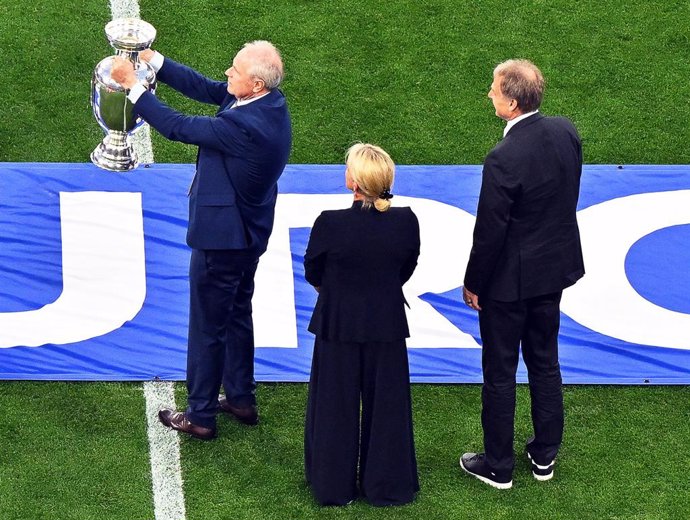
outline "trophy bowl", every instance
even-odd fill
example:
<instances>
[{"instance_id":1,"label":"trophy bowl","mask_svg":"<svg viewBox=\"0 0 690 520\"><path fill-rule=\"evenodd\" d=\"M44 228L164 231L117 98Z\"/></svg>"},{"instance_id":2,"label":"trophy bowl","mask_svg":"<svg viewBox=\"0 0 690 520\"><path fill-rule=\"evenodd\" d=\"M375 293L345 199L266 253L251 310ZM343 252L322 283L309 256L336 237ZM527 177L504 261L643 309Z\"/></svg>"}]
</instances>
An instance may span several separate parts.
<instances>
[{"instance_id":1,"label":"trophy bowl","mask_svg":"<svg viewBox=\"0 0 690 520\"><path fill-rule=\"evenodd\" d=\"M156 82L155 71L149 64L138 59L139 52L149 47L155 38L156 32L152 25L142 20L131 18L121 18L108 23L105 28L106 35L111 45L117 52L115 56L107 57L97 64L92 77L91 102L94 116L106 135L104 139L91 154L91 160L96 166L111 171L120 172L134 170L139 165L137 155L130 142L130 136L145 122L135 114L133 105L127 97L128 91L112 79L111 74L114 57L121 57L132 61L138 82L146 86L151 92L155 92Z\"/></svg>"},{"instance_id":2,"label":"trophy bowl","mask_svg":"<svg viewBox=\"0 0 690 520\"><path fill-rule=\"evenodd\" d=\"M150 24L142 20L134 18L121 18L109 22L105 27L105 33L110 43L116 50L120 50L132 52L139 52L150 47L156 36L156 29Z\"/></svg>"}]
</instances>

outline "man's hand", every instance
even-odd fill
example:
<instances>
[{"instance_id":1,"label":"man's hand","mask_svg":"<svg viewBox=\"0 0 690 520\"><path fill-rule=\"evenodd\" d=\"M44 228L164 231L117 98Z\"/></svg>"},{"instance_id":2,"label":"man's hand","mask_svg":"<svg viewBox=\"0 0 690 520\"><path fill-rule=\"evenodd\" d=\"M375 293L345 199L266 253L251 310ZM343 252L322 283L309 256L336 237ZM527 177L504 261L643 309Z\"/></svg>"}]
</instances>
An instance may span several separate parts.
<instances>
[{"instance_id":1,"label":"man's hand","mask_svg":"<svg viewBox=\"0 0 690 520\"><path fill-rule=\"evenodd\" d=\"M148 62L152 59L155 53L152 49L148 48L141 51L138 56L141 61Z\"/></svg>"},{"instance_id":2,"label":"man's hand","mask_svg":"<svg viewBox=\"0 0 690 520\"><path fill-rule=\"evenodd\" d=\"M113 60L113 66L111 72L111 78L125 88L130 89L137 84L137 79L134 70L134 66L132 62L126 59L119 57L115 57Z\"/></svg>"},{"instance_id":3,"label":"man's hand","mask_svg":"<svg viewBox=\"0 0 690 520\"><path fill-rule=\"evenodd\" d=\"M463 296L464 302L471 308L480 312L481 308L478 303L478 296L467 289L463 285Z\"/></svg>"}]
</instances>

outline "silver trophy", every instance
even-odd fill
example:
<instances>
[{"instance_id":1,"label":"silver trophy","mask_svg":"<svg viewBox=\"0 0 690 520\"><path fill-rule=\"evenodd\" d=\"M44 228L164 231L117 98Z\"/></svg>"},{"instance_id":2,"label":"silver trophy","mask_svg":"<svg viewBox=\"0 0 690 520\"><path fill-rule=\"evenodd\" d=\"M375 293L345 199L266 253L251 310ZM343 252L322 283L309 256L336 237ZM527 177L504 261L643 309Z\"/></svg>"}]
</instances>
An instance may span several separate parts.
<instances>
[{"instance_id":1,"label":"silver trophy","mask_svg":"<svg viewBox=\"0 0 690 520\"><path fill-rule=\"evenodd\" d=\"M91 102L95 118L107 135L91 154L91 161L99 167L111 171L123 172L132 170L139 165L137 155L130 142L130 137L145 121L134 114L133 105L126 96L129 91L111 79L111 72L114 58L118 56L130 60L134 65L135 73L139 82L147 86L150 91L155 92L156 78L154 69L146 62L139 61L138 56L139 52L150 47L156 35L156 30L152 25L142 20L133 18L121 18L109 22L105 27L105 33L111 45L116 51L116 55L103 59L95 68L92 80Z\"/></svg>"}]
</instances>

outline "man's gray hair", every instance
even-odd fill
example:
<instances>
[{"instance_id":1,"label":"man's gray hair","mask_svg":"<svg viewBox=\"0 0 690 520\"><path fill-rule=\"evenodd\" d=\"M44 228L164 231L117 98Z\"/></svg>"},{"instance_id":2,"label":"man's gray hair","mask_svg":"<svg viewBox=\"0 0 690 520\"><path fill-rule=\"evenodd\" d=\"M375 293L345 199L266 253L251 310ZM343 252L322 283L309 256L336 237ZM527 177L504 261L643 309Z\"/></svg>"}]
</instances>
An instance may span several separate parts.
<instances>
[{"instance_id":1,"label":"man's gray hair","mask_svg":"<svg viewBox=\"0 0 690 520\"><path fill-rule=\"evenodd\" d=\"M494 71L494 76L500 79L500 86L502 94L507 97L516 100L518 106L524 114L536 110L540 107L543 98L544 88L544 79L542 74L538 67L529 60L521 59L511 59L497 65Z\"/></svg>"},{"instance_id":2,"label":"man's gray hair","mask_svg":"<svg viewBox=\"0 0 690 520\"><path fill-rule=\"evenodd\" d=\"M251 64L248 71L249 75L255 78L262 80L268 89L272 90L278 87L284 78L283 65L279 50L271 43L264 40L257 40L243 44L243 49L247 49L251 54Z\"/></svg>"}]
</instances>

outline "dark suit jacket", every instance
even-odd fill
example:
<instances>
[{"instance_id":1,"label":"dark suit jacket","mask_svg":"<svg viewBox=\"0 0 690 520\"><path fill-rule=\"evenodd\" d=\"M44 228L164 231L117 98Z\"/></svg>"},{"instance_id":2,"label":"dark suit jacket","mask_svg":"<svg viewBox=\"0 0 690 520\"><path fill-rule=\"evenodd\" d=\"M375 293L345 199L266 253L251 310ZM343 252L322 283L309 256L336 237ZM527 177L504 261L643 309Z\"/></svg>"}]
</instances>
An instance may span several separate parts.
<instances>
[{"instance_id":1,"label":"dark suit jacket","mask_svg":"<svg viewBox=\"0 0 690 520\"><path fill-rule=\"evenodd\" d=\"M546 117L538 113L517 123L486 157L484 167L472 248L465 276L465 288L478 295L500 301L514 301L556 292L575 283L585 273L576 214L582 164L582 152L580 139L573 124L565 118Z\"/></svg>"},{"instance_id":2,"label":"dark suit jacket","mask_svg":"<svg viewBox=\"0 0 690 520\"><path fill-rule=\"evenodd\" d=\"M272 229L277 192L277 182L287 162L291 145L291 123L284 96L279 90L274 90L264 97L244 106L229 108L236 99L227 92L226 82L212 80L166 57L157 78L188 97L201 102L221 105L215 117L183 115L162 103L150 91L141 96L134 109L154 128L169 139L199 146L195 177L190 192L187 244L196 249L235 249L242 250L257 257L264 252Z\"/></svg>"},{"instance_id":3,"label":"dark suit jacket","mask_svg":"<svg viewBox=\"0 0 690 520\"><path fill-rule=\"evenodd\" d=\"M411 276L416 266L420 248L419 225L416 217L410 208L391 208L386 212L378 212L375 208L363 209L361 202L355 202L351 208L343 210L325 211L317 218L312 229L304 261L305 277L310 284L321 289L308 330L325 340L350 342L393 341L410 337L404 308L405 302L402 286Z\"/></svg>"}]
</instances>

